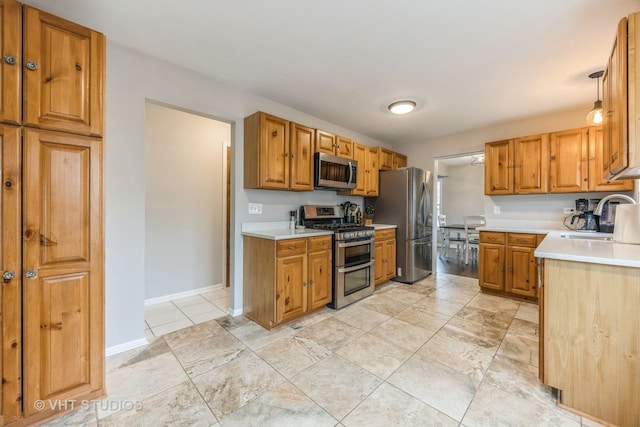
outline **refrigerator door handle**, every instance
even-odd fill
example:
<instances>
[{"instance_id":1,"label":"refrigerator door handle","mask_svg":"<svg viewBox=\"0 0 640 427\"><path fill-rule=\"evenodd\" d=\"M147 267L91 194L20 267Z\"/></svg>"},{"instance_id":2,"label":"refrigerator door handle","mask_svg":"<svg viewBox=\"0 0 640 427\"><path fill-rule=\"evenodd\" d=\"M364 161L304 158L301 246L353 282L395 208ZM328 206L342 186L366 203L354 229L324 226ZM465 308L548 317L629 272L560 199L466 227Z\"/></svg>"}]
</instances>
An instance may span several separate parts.
<instances>
[{"instance_id":1,"label":"refrigerator door handle","mask_svg":"<svg viewBox=\"0 0 640 427\"><path fill-rule=\"evenodd\" d=\"M427 227L426 226L428 221L427 222L428 215L427 190L427 186L425 182L422 183L422 188L421 201L423 213L423 226Z\"/></svg>"}]
</instances>

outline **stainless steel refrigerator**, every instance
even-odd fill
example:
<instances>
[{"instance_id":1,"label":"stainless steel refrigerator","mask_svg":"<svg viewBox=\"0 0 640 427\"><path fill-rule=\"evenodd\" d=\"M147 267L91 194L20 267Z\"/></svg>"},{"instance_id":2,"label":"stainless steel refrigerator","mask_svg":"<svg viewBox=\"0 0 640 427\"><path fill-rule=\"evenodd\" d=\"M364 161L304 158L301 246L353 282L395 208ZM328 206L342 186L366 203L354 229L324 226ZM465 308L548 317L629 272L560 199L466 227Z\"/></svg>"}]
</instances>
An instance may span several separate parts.
<instances>
[{"instance_id":1,"label":"stainless steel refrigerator","mask_svg":"<svg viewBox=\"0 0 640 427\"><path fill-rule=\"evenodd\" d=\"M380 171L379 190L379 196L374 203L374 223L389 224L397 225L396 239L397 253L396 263L397 267L396 276L394 280L406 283L412 283L424 278L432 273L432 202L433 186L432 173L415 167L410 167L392 171Z\"/></svg>"}]
</instances>

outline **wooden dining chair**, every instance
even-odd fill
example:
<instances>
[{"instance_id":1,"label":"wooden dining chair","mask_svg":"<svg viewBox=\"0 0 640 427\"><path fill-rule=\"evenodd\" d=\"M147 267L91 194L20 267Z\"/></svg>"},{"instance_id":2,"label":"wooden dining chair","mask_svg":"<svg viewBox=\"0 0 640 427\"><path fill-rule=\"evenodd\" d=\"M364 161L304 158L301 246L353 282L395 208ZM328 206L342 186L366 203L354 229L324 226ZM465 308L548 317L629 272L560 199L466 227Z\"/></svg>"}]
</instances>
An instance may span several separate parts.
<instances>
[{"instance_id":1,"label":"wooden dining chair","mask_svg":"<svg viewBox=\"0 0 640 427\"><path fill-rule=\"evenodd\" d=\"M479 231L476 230L476 228L486 225L486 221L484 215L469 215L463 217L464 225L465 241L464 250L465 264L469 264L469 252L473 249L475 249L475 253L477 253L479 246Z\"/></svg>"}]
</instances>

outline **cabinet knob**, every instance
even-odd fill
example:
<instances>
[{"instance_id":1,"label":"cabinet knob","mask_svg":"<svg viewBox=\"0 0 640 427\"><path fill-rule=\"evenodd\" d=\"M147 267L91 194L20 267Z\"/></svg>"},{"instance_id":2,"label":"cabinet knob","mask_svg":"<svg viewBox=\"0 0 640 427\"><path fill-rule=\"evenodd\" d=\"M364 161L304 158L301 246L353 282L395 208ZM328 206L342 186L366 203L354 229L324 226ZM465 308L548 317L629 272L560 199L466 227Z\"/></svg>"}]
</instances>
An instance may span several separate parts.
<instances>
[{"instance_id":1,"label":"cabinet knob","mask_svg":"<svg viewBox=\"0 0 640 427\"><path fill-rule=\"evenodd\" d=\"M25 277L28 278L36 278L38 274L37 275L37 270L33 269L31 270L27 270L25 273Z\"/></svg>"},{"instance_id":2,"label":"cabinet knob","mask_svg":"<svg viewBox=\"0 0 640 427\"><path fill-rule=\"evenodd\" d=\"M6 54L8 55L4 55L4 57L3 57L5 62L10 65L15 65L16 63L16 59L14 56L10 55Z\"/></svg>"},{"instance_id":3,"label":"cabinet knob","mask_svg":"<svg viewBox=\"0 0 640 427\"><path fill-rule=\"evenodd\" d=\"M15 276L15 272L13 271L5 271L2 276L3 279L5 283L6 283L12 280Z\"/></svg>"},{"instance_id":4,"label":"cabinet knob","mask_svg":"<svg viewBox=\"0 0 640 427\"><path fill-rule=\"evenodd\" d=\"M34 71L38 69L38 64L32 61L27 61L26 64L25 64L28 70Z\"/></svg>"}]
</instances>

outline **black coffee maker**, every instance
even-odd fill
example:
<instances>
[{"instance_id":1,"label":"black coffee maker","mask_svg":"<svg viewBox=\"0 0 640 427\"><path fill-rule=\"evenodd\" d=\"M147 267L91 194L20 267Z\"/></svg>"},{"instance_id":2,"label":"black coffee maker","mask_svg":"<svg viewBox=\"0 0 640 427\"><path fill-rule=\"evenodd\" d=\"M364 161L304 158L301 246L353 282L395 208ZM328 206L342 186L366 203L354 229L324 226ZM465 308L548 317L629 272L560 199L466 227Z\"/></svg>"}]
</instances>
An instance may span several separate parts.
<instances>
[{"instance_id":1,"label":"black coffee maker","mask_svg":"<svg viewBox=\"0 0 640 427\"><path fill-rule=\"evenodd\" d=\"M599 216L594 215L593 211L598 203L600 199L576 199L575 204L576 205L575 212L571 217L570 223L572 228L577 231L592 232L599 232Z\"/></svg>"}]
</instances>

